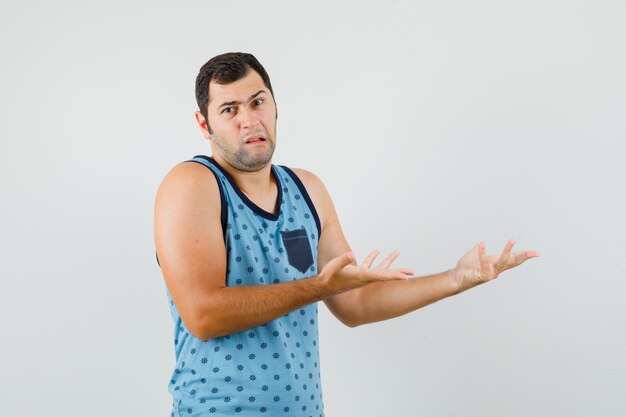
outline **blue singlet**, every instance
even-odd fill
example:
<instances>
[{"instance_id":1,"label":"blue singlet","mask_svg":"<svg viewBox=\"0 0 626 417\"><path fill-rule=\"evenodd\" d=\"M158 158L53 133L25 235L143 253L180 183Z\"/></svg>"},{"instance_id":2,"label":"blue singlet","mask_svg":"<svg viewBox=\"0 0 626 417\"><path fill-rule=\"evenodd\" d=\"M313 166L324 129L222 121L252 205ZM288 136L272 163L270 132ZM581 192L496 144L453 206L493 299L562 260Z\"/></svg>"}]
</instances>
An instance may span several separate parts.
<instances>
[{"instance_id":1,"label":"blue singlet","mask_svg":"<svg viewBox=\"0 0 626 417\"><path fill-rule=\"evenodd\" d=\"M204 341L192 335L182 321L168 290L167 295L174 323L174 338L176 365L169 386L173 399L172 417L219 416L324 416L321 385L316 303L305 306L263 325L241 332ZM218 182L222 204L222 223L227 254L226 286L268 285L317 275L317 253L320 225L318 215L304 186L292 170L283 166L271 165L278 188L279 214L269 213L251 202L235 184L230 176L210 157L199 155L188 161L203 164L213 172Z\"/></svg>"}]
</instances>

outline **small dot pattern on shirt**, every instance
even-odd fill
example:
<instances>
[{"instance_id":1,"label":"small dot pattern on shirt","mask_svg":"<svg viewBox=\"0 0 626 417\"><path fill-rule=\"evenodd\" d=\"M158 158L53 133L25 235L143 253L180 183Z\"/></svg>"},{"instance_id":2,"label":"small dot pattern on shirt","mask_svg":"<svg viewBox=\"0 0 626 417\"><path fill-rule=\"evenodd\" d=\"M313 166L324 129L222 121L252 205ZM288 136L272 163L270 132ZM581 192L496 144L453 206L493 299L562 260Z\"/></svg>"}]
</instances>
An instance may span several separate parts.
<instances>
[{"instance_id":1,"label":"small dot pattern on shirt","mask_svg":"<svg viewBox=\"0 0 626 417\"><path fill-rule=\"evenodd\" d=\"M320 376L317 303L305 306L258 327L237 333L204 341L192 335L182 321L168 290L167 295L174 322L174 343L176 355L176 366L169 382L168 388L173 398L172 417L225 416L324 416ZM226 285L232 286L266 285L314 276L317 272L317 249L319 234L317 215L309 204L310 200L292 172L284 167L272 165L272 171L277 181L280 203L278 216L265 212L245 197L228 176L210 157L196 156L191 161L203 164L213 171L223 190L227 208L225 239L227 254L227 268Z\"/></svg>"}]
</instances>

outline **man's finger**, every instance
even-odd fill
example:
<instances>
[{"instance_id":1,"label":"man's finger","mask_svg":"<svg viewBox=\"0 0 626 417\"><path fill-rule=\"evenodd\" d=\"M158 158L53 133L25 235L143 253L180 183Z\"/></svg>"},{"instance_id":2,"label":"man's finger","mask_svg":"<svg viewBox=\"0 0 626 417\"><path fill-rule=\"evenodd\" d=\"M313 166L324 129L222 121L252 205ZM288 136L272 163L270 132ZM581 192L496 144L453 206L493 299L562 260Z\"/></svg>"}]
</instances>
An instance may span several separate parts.
<instances>
[{"instance_id":1,"label":"man's finger","mask_svg":"<svg viewBox=\"0 0 626 417\"><path fill-rule=\"evenodd\" d=\"M511 252L512 248L516 242L512 239L507 242L499 259L496 261L495 266L496 271L500 271L504 270L507 266Z\"/></svg>"},{"instance_id":2,"label":"man's finger","mask_svg":"<svg viewBox=\"0 0 626 417\"><path fill-rule=\"evenodd\" d=\"M385 278L385 280L407 280L413 275L414 275L413 271L410 270L405 268L400 268L402 269L386 270L385 269L385 273L383 275Z\"/></svg>"},{"instance_id":3,"label":"man's finger","mask_svg":"<svg viewBox=\"0 0 626 417\"><path fill-rule=\"evenodd\" d=\"M514 267L519 265L529 259L534 257L538 257L539 256L539 252L533 251L522 251L518 252L514 252L512 256L511 267Z\"/></svg>"},{"instance_id":4,"label":"man's finger","mask_svg":"<svg viewBox=\"0 0 626 417\"><path fill-rule=\"evenodd\" d=\"M400 252L399 251L395 251L388 255L386 259L379 265L379 269L380 268L388 269L389 267L393 262L400 254Z\"/></svg>"},{"instance_id":5,"label":"man's finger","mask_svg":"<svg viewBox=\"0 0 626 417\"><path fill-rule=\"evenodd\" d=\"M377 257L380 252L379 250L374 250L365 258L361 265L361 266L369 269L371 266L375 258Z\"/></svg>"},{"instance_id":6,"label":"man's finger","mask_svg":"<svg viewBox=\"0 0 626 417\"><path fill-rule=\"evenodd\" d=\"M413 276L415 275L415 271L413 269L409 268L398 268L393 270L407 276Z\"/></svg>"},{"instance_id":7,"label":"man's finger","mask_svg":"<svg viewBox=\"0 0 626 417\"><path fill-rule=\"evenodd\" d=\"M482 241L478 246L478 255L481 269L482 275L483 276L490 272L489 264L487 259L486 252L485 244Z\"/></svg>"}]
</instances>

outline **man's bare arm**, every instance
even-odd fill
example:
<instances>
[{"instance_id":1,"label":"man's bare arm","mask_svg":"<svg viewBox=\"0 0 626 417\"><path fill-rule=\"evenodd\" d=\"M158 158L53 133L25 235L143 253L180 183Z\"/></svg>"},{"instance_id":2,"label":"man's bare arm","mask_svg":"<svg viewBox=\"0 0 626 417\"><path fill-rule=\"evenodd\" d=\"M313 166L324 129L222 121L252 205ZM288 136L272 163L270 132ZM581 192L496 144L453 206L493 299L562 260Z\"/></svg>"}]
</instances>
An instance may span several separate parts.
<instances>
[{"instance_id":1,"label":"man's bare arm","mask_svg":"<svg viewBox=\"0 0 626 417\"><path fill-rule=\"evenodd\" d=\"M421 277L416 277L400 282L372 283L352 291L354 295L350 300L350 306L345 308L350 316L346 320L351 327L398 317L458 293L460 289L450 276L449 271L440 273ZM393 260L388 257L380 266L387 267ZM367 263L366 259L363 264Z\"/></svg>"},{"instance_id":2,"label":"man's bare arm","mask_svg":"<svg viewBox=\"0 0 626 417\"><path fill-rule=\"evenodd\" d=\"M375 282L358 288L328 297L324 301L334 315L349 327L388 319L400 316L473 287L489 280L496 278L500 272L512 268L533 257L539 256L539 252L527 251L510 254L514 241L509 242L500 256L486 256L483 243L478 244L463 256L455 268L438 274L412 278L406 281ZM322 225L322 234L318 247L318 266L322 267L337 254L351 250L343 233L332 201L322 182L313 174L305 170L294 169L306 186L318 211ZM377 267L372 266L378 252L372 252L360 266L362 271L369 270L382 271L389 268L397 256L397 252L391 254Z\"/></svg>"},{"instance_id":3,"label":"man's bare arm","mask_svg":"<svg viewBox=\"0 0 626 417\"><path fill-rule=\"evenodd\" d=\"M255 286L225 287L226 254L220 217L221 210L218 186L214 176L206 167L193 163L183 163L175 167L165 178L158 191L155 206L155 241L163 275L173 300L184 323L193 335L204 340L245 330L268 322L300 307L336 294L376 281L392 279L406 279L410 273L400 270L372 271L364 274L356 268L344 268L355 261L349 250L335 257L327 263L317 276L285 283Z\"/></svg>"}]
</instances>

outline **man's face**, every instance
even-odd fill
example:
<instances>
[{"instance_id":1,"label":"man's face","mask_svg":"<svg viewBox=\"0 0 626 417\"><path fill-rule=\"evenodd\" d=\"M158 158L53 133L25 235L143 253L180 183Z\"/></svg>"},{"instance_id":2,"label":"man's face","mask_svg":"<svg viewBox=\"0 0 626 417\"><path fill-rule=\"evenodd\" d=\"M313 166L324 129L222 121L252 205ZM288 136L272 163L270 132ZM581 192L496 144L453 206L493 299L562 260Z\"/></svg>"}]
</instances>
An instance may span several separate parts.
<instances>
[{"instance_id":1,"label":"man's face","mask_svg":"<svg viewBox=\"0 0 626 417\"><path fill-rule=\"evenodd\" d=\"M252 69L243 78L230 84L221 85L212 81L209 86L208 123L212 130L212 134L205 130L213 144L213 156L219 162L224 161L239 170L251 172L260 170L270 162L275 148L276 128L276 108L272 95L257 72Z\"/></svg>"}]
</instances>

